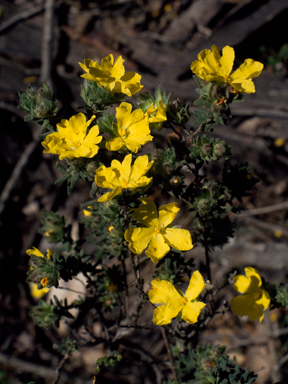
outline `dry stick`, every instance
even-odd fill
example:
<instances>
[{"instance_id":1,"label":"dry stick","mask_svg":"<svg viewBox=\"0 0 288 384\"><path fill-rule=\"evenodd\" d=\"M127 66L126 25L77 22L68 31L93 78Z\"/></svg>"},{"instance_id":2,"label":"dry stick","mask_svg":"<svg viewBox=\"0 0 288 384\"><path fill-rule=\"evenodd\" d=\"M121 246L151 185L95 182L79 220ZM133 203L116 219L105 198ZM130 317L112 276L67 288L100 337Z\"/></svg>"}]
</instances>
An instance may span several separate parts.
<instances>
[{"instance_id":1,"label":"dry stick","mask_svg":"<svg viewBox=\"0 0 288 384\"><path fill-rule=\"evenodd\" d=\"M69 356L66 352L63 357L59 363L56 369L56 376L53 382L51 383L53 384L57 384L60 378L60 374L62 369L64 365L64 364L69 357Z\"/></svg>"},{"instance_id":2,"label":"dry stick","mask_svg":"<svg viewBox=\"0 0 288 384\"><path fill-rule=\"evenodd\" d=\"M55 375L55 370L49 367L33 363L16 357L10 356L4 355L6 354L0 352L0 361L1 365L5 365L5 367L9 367L13 368L14 372L26 372L30 374L33 374L38 377L47 379L51 377L52 379ZM62 376L63 381L68 382L71 384L76 383L80 383L77 377L69 375L63 371ZM91 384L90 380L81 379L81 384Z\"/></svg>"},{"instance_id":3,"label":"dry stick","mask_svg":"<svg viewBox=\"0 0 288 384\"><path fill-rule=\"evenodd\" d=\"M171 366L171 368L173 375L173 379L177 381L178 379L177 373L174 360L170 346L168 340L166 331L164 327L165 326L160 326L162 334L167 351Z\"/></svg>"},{"instance_id":4,"label":"dry stick","mask_svg":"<svg viewBox=\"0 0 288 384\"><path fill-rule=\"evenodd\" d=\"M38 14L44 11L44 4L42 4L37 6L36 6L31 9L27 10L16 15L12 17L1 25L0 28L0 34L7 30L9 28L13 26L19 22L25 20Z\"/></svg>"},{"instance_id":5,"label":"dry stick","mask_svg":"<svg viewBox=\"0 0 288 384\"><path fill-rule=\"evenodd\" d=\"M55 0L46 0L45 3L44 26L43 31L42 45L41 60L41 76L40 78L41 82L45 82L49 87L53 94L53 85L51 77L52 59L52 50L53 36L54 20L54 16Z\"/></svg>"},{"instance_id":6,"label":"dry stick","mask_svg":"<svg viewBox=\"0 0 288 384\"><path fill-rule=\"evenodd\" d=\"M288 201L284 201L284 202L273 205L268 206L259 208L256 208L251 210L247 210L241 211L240 216L239 214L240 219L241 217L258 215L273 212L278 210L287 209L288 209Z\"/></svg>"},{"instance_id":7,"label":"dry stick","mask_svg":"<svg viewBox=\"0 0 288 384\"><path fill-rule=\"evenodd\" d=\"M22 173L23 170L37 146L39 142L39 139L28 144L17 163L12 172L12 173L3 190L0 197L0 214L2 213L9 198Z\"/></svg>"}]
</instances>

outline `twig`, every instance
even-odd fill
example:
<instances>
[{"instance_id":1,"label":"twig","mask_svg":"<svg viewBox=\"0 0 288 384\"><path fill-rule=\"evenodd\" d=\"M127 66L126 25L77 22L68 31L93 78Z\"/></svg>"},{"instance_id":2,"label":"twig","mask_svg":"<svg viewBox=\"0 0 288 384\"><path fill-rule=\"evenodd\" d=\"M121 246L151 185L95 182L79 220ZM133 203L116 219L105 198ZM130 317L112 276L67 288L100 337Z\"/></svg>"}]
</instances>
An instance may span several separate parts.
<instances>
[{"instance_id":1,"label":"twig","mask_svg":"<svg viewBox=\"0 0 288 384\"><path fill-rule=\"evenodd\" d=\"M125 308L126 316L128 319L129 302L128 290L127 277L127 273L126 269L125 258L122 252L121 255L121 262L123 270L124 275L124 279L125 295Z\"/></svg>"},{"instance_id":2,"label":"twig","mask_svg":"<svg viewBox=\"0 0 288 384\"><path fill-rule=\"evenodd\" d=\"M9 28L13 26L19 22L30 18L44 11L44 4L42 4L31 8L33 9L26 10L12 17L8 20L0 25L0 34L7 30Z\"/></svg>"},{"instance_id":3,"label":"twig","mask_svg":"<svg viewBox=\"0 0 288 384\"><path fill-rule=\"evenodd\" d=\"M77 291L67 287L57 287L57 289L61 289L76 293L81 294L82 294L82 295L86 293L78 291Z\"/></svg>"},{"instance_id":4,"label":"twig","mask_svg":"<svg viewBox=\"0 0 288 384\"><path fill-rule=\"evenodd\" d=\"M57 384L60 378L61 371L64 365L64 364L69 357L69 356L66 352L56 368L56 376L53 382L51 383L53 384Z\"/></svg>"},{"instance_id":5,"label":"twig","mask_svg":"<svg viewBox=\"0 0 288 384\"><path fill-rule=\"evenodd\" d=\"M53 85L51 77L52 59L52 48L53 38L54 20L54 16L55 0L45 0L45 7L44 22L42 43L41 62L41 77L40 75L41 82L45 82L49 87L53 94Z\"/></svg>"},{"instance_id":6,"label":"twig","mask_svg":"<svg viewBox=\"0 0 288 384\"><path fill-rule=\"evenodd\" d=\"M51 378L55 376L55 370L49 367L29 362L19 358L11 356L8 356L0 352L0 361L1 365L5 365L6 368L10 367L13 368L14 372L26 372L34 375L38 377L47 379L51 377ZM62 375L63 381L68 382L72 384L80 383L77 377L68 375L67 373L63 372ZM91 384L90 380L81 379L81 384Z\"/></svg>"},{"instance_id":7,"label":"twig","mask_svg":"<svg viewBox=\"0 0 288 384\"><path fill-rule=\"evenodd\" d=\"M0 214L2 213L9 198L22 173L23 170L37 146L39 142L39 140L35 140L28 144L17 163L12 172L12 173L3 190L0 197Z\"/></svg>"},{"instance_id":8,"label":"twig","mask_svg":"<svg viewBox=\"0 0 288 384\"><path fill-rule=\"evenodd\" d=\"M268 206L259 208L251 209L253 210L245 210L240 213L239 217L251 216L263 214L273 212L278 210L287 209L288 209L288 201L284 201L284 202L273 205Z\"/></svg>"},{"instance_id":9,"label":"twig","mask_svg":"<svg viewBox=\"0 0 288 384\"><path fill-rule=\"evenodd\" d=\"M162 334L167 351L171 366L172 374L173 372L173 379L177 381L178 379L177 373L174 360L170 346L168 340L165 328L163 327L165 326L160 326Z\"/></svg>"}]
</instances>

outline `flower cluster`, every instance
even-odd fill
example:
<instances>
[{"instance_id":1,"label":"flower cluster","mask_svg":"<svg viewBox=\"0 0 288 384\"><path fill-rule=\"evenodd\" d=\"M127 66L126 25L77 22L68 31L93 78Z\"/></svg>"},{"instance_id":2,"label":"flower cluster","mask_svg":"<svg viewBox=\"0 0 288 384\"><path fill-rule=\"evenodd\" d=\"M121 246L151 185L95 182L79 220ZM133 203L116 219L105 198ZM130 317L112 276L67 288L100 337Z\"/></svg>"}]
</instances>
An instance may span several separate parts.
<instances>
[{"instance_id":1,"label":"flower cluster","mask_svg":"<svg viewBox=\"0 0 288 384\"><path fill-rule=\"evenodd\" d=\"M182 168L190 162L197 168L198 164L227 157L231 152L224 142L204 135L194 140L193 135L185 141L170 137L169 145L174 148L160 156L158 151L158 160L149 161L149 155L138 155L139 150L147 143L153 141L153 130L186 124L190 117L189 108L176 99L173 104L160 86L153 97L147 93L140 95L135 109L129 102L123 102L125 95L131 97L143 88L140 74L125 71L121 55L115 60L111 54L101 60L101 64L90 59L84 59L84 63L79 63L85 74L81 75L92 93L96 90L97 102L93 108L88 102L86 106L88 118L82 113L72 116L69 120L63 119L57 126L57 131L48 134L42 144L45 152L59 155L60 160L66 159L70 167L63 180L71 177L73 187L79 176L85 179L85 171L89 182L94 179L91 196L97 196L98 202L94 201L83 213L84 220L92 222L102 209L94 208L109 206L109 201L115 199L115 206L106 218L110 225L107 234L120 244L119 249L127 251L127 245L133 254L139 255L143 252L155 263L161 266L162 260L166 255L167 264L177 263L175 254L191 250L193 246L190 232L172 224L180 210L175 201L157 208L154 201L145 195L154 178L156 185L158 177L163 189L175 196L189 202L196 215L202 220L223 197L217 184L204 179L195 187L184 186L184 175L180 176ZM224 47L221 55L217 46L213 45L211 50L204 50L199 53L198 60L193 61L190 68L199 78L200 87L204 84L205 91L200 98L203 104L198 112L199 124L208 127L223 122L221 113L229 109L228 105L233 98L241 97L240 92L252 93L256 91L252 79L260 75L263 65L249 58L233 73L235 54L233 48L228 46ZM152 280L148 296L151 303L161 305L154 309L153 322L157 325L169 324L173 318L177 317L191 324L197 323L201 310L207 305L197 299L206 286L200 271L194 271L185 294L173 285L174 281L172 275L155 275L162 278ZM232 299L231 308L239 316L248 315L250 320L263 319L263 310L268 308L270 301L269 295L262 287L261 278L255 268L245 267L246 276L239 275L235 277L234 288L243 294ZM31 294L36 298L47 292L52 283L50 277L46 273L50 267L59 272L52 263L50 250L46 257L37 248L26 250L32 257L30 279L38 283L38 291L35 285L31 285ZM115 104L115 100L120 104L116 109L116 115L104 113L108 106ZM39 263L38 257L44 258L48 266L36 273L36 268ZM115 220L122 214L121 231L118 231L120 224L114 222L109 216L113 210ZM117 287L112 281L107 289L111 294ZM49 227L45 233L48 238L54 231ZM168 189L171 184L179 184L179 188ZM181 151L185 153L188 161L181 159ZM168 174L169 183L165 183L165 177L161 173ZM76 158L85 160L70 161Z\"/></svg>"}]
</instances>

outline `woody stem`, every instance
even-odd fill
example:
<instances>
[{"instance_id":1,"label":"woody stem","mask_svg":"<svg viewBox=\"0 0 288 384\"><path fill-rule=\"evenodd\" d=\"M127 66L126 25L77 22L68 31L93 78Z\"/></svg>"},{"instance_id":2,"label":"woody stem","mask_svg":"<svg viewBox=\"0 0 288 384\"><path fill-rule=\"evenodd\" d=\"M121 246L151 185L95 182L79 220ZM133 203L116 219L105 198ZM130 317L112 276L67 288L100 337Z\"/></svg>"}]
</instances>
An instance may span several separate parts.
<instances>
[{"instance_id":1,"label":"woody stem","mask_svg":"<svg viewBox=\"0 0 288 384\"><path fill-rule=\"evenodd\" d=\"M178 378L176 369L174 360L170 346L169 342L168 341L167 334L165 329L164 326L160 326L162 334L167 351L169 360L171 365L172 375L173 373L173 379L177 381L178 381Z\"/></svg>"}]
</instances>

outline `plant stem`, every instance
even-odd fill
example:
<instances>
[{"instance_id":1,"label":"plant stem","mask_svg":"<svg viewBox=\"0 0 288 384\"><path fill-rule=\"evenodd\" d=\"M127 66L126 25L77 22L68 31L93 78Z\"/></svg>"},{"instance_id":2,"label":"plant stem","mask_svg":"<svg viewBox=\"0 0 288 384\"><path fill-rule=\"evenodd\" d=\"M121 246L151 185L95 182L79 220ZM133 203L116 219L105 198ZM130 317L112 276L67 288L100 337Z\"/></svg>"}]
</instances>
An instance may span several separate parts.
<instances>
[{"instance_id":1,"label":"plant stem","mask_svg":"<svg viewBox=\"0 0 288 384\"><path fill-rule=\"evenodd\" d=\"M167 334L165 329L164 326L160 326L162 334L167 351L171 366L171 368L173 375L173 379L177 381L178 379L177 373L174 360L170 346L169 342L168 341Z\"/></svg>"}]
</instances>

